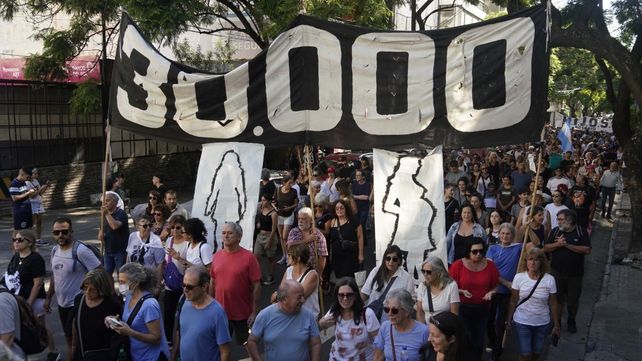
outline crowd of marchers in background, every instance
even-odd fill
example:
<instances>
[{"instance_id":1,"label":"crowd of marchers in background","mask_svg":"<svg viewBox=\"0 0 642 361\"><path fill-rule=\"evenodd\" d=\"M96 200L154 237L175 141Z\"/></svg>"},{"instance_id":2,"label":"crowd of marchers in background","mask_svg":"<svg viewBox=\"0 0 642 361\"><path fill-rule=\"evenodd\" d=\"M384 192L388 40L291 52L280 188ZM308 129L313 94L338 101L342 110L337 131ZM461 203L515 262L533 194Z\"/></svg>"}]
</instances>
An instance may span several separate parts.
<instances>
[{"instance_id":1,"label":"crowd of marchers in background","mask_svg":"<svg viewBox=\"0 0 642 361\"><path fill-rule=\"evenodd\" d=\"M147 203L130 208L122 174L113 175L101 204L103 228L97 237L104 243L104 253L74 238L73 220L59 217L51 225L54 241L48 266L36 248L49 245L42 238L40 195L47 190L48 182L40 186L37 170L23 168L11 184L14 224L12 244L15 254L2 278L0 293L0 312L7 316L0 321L0 340L16 360L24 357L20 337L19 299L24 300L45 329L44 316L55 302L67 342L67 360L229 360L231 341L244 346L252 360L320 360L321 352L320 329L335 327L330 360L480 360L485 352L500 361L506 334L516 340L521 360L536 360L550 334L553 345L562 333L562 313L566 315L565 331L575 333L585 256L591 252L590 236L595 213L611 221L614 195L622 190L621 156L614 136L584 132L574 132L574 149L563 152L552 131L543 143L470 150L450 150L445 153L444 190L447 260L428 255L422 264L418 288L404 266L404 252L396 245L388 246L379 264L368 273L363 270L366 243L377 223L372 219L373 173L368 156L353 162L342 156L337 162L317 162L311 174L292 156L288 173L275 184L266 168L262 173L253 249L248 251L239 245L245 231L236 222L222 225L223 247L212 247L205 225L177 202L177 193L163 184L162 175L154 175ZM287 268L269 307L260 308L261 285L275 284L275 267ZM61 359L49 332L47 361ZM333 299L326 314L321 314L319 299L324 292ZM48 267L54 273L45 293L44 280ZM263 275L259 264L265 261L267 273Z\"/></svg>"}]
</instances>

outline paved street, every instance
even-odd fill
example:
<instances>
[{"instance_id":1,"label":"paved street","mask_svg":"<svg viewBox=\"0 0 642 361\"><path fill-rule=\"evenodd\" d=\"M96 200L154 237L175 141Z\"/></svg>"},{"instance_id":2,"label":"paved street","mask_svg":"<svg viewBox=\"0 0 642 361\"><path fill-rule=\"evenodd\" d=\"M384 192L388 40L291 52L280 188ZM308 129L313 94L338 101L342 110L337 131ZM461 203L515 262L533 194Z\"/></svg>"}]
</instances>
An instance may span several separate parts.
<instances>
[{"instance_id":1,"label":"paved street","mask_svg":"<svg viewBox=\"0 0 642 361\"><path fill-rule=\"evenodd\" d=\"M559 347L546 349L542 359L555 360L638 360L640 355L642 314L642 306L639 302L637 286L640 282L642 271L623 265L607 265L609 250L616 245L611 239L619 239L625 235L612 233L614 225L598 217L595 222L594 233L592 237L593 252L586 258L586 271L581 305L577 321L579 332L575 334L566 333L566 323L562 321L562 335ZM98 213L92 206L65 210L50 211L45 215L44 234L49 235L52 219L63 214L73 219L76 237L82 240L97 243ZM0 270L4 272L13 252L9 240L11 219L3 216L0 220ZM47 321L54 331L56 342L60 351L64 352L64 339L56 311L47 316ZM370 238L367 248L366 268L371 269L374 265L374 242ZM276 285L262 287L262 305L268 305L269 295L276 289ZM323 347L323 359L327 359L332 332L327 332L321 336L325 341ZM514 344L509 342L503 360L517 360ZM248 357L243 349L235 345L233 349L233 360L239 360ZM616 228L626 227L627 219L620 217L627 212L618 211L618 218L615 224ZM49 262L51 247L41 247L40 252ZM282 277L284 267L277 268L277 280ZM30 357L30 360L44 360L44 354L39 357ZM325 304L327 310L329 301L326 297ZM615 199L620 204L621 198Z\"/></svg>"}]
</instances>

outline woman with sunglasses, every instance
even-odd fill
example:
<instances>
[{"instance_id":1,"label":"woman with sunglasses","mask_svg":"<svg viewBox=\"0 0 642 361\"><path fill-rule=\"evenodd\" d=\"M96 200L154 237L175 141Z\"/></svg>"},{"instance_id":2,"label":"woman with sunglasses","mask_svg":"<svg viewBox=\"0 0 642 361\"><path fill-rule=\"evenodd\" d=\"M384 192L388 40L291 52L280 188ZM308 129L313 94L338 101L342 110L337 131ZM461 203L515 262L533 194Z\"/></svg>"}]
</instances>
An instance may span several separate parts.
<instances>
[{"instance_id":1,"label":"woman with sunglasses","mask_svg":"<svg viewBox=\"0 0 642 361\"><path fill-rule=\"evenodd\" d=\"M361 290L361 297L368 306L382 297L386 298L384 294L390 283L392 282L388 292L389 293L396 289L402 289L413 295L415 290L414 283L410 275L402 266L402 250L396 245L390 245L384 252L382 263L374 268L369 274ZM385 312L382 316L382 321L386 319Z\"/></svg>"},{"instance_id":2,"label":"woman with sunglasses","mask_svg":"<svg viewBox=\"0 0 642 361\"><path fill-rule=\"evenodd\" d=\"M37 251L36 240L36 236L34 232L30 230L19 230L11 241L15 252L8 264L7 269L3 276L1 281L6 288L14 294L22 297L30 305L35 317L45 326L45 310L44 306L46 296L44 286L44 281L46 274L44 258ZM52 332L47 328L49 357L55 359L57 355Z\"/></svg>"},{"instance_id":3,"label":"woman with sunglasses","mask_svg":"<svg viewBox=\"0 0 642 361\"><path fill-rule=\"evenodd\" d=\"M160 204L162 204L162 200L158 191L154 190L150 190L148 196L148 203L146 208L145 209L145 215L146 215L152 219L153 219L153 213L154 207L155 207Z\"/></svg>"},{"instance_id":4,"label":"woman with sunglasses","mask_svg":"<svg viewBox=\"0 0 642 361\"><path fill-rule=\"evenodd\" d=\"M329 239L328 243L331 243L331 266L336 278L349 277L354 277L354 273L357 272L364 259L364 246L363 229L355 217L349 202L343 199L339 199L332 205L333 214L333 218L327 221L325 227L326 231L329 235Z\"/></svg>"},{"instance_id":5,"label":"woman with sunglasses","mask_svg":"<svg viewBox=\"0 0 642 361\"><path fill-rule=\"evenodd\" d=\"M153 209L153 221L152 225L151 230L155 235L159 236L164 243L170 233L168 220L171 215L171 212L167 206L163 204L157 204Z\"/></svg>"},{"instance_id":6,"label":"woman with sunglasses","mask_svg":"<svg viewBox=\"0 0 642 361\"><path fill-rule=\"evenodd\" d=\"M509 223L502 223L499 228L499 243L490 246L486 257L493 262L497 268L500 275L497 293L492 296L490 310L490 315L488 326L489 345L492 349L493 360L497 360L503 352L503 337L505 329L505 323L507 318L508 308L511 292L511 283L516 273L521 253L522 247L521 242L515 243L515 228Z\"/></svg>"},{"instance_id":7,"label":"woman with sunglasses","mask_svg":"<svg viewBox=\"0 0 642 361\"><path fill-rule=\"evenodd\" d=\"M446 311L435 314L430 317L429 328L430 331L427 343L421 349L422 361L468 361L471 359L470 350L470 343L466 328L461 319L456 314Z\"/></svg>"},{"instance_id":8,"label":"woman with sunglasses","mask_svg":"<svg viewBox=\"0 0 642 361\"><path fill-rule=\"evenodd\" d=\"M497 289L499 282L499 273L493 262L485 258L485 243L483 239L474 237L468 244L466 248L466 256L452 264L449 270L450 275L458 284L461 302L459 315L464 321L471 335L471 339L476 356L471 360L481 360L490 309L490 302Z\"/></svg>"},{"instance_id":9,"label":"woman with sunglasses","mask_svg":"<svg viewBox=\"0 0 642 361\"><path fill-rule=\"evenodd\" d=\"M384 302L384 312L388 315L388 320L382 323L374 342L375 348L375 361L395 361L399 360L418 361L421 357L420 350L422 346L428 338L429 330L427 326L411 318L414 312L414 302L410 293L403 289L395 289L388 293Z\"/></svg>"},{"instance_id":10,"label":"woman with sunglasses","mask_svg":"<svg viewBox=\"0 0 642 361\"><path fill-rule=\"evenodd\" d=\"M448 311L458 315L460 301L459 292L457 284L450 276L441 259L435 256L430 256L422 263L421 270L424 277L424 281L420 283L417 289L417 299L416 306L417 314L416 319L420 322L427 324L431 315L441 312Z\"/></svg>"},{"instance_id":11,"label":"woman with sunglasses","mask_svg":"<svg viewBox=\"0 0 642 361\"><path fill-rule=\"evenodd\" d=\"M170 235L167 240L166 256L163 265L163 279L164 283L163 298L163 316L165 332L168 338L168 342L172 342L175 315L178 302L183 293L182 285L182 281L185 270L188 242L184 234L183 230L186 220L182 215L174 215L169 219L170 229Z\"/></svg>"},{"instance_id":12,"label":"woman with sunglasses","mask_svg":"<svg viewBox=\"0 0 642 361\"><path fill-rule=\"evenodd\" d=\"M150 219L145 216L137 221L137 231L133 232L129 235L128 243L126 251L127 253L127 262L137 262L147 266L157 268L162 264L165 254L162 242L158 235L152 233L152 224Z\"/></svg>"},{"instance_id":13,"label":"woman with sunglasses","mask_svg":"<svg viewBox=\"0 0 642 361\"><path fill-rule=\"evenodd\" d=\"M470 203L465 203L460 207L459 212L460 220L452 225L447 232L446 241L448 253L448 263L452 264L457 260L463 258L466 254L466 244L475 237L486 239L486 233L484 229L477 221L476 214L473 207Z\"/></svg>"},{"instance_id":14,"label":"woman with sunglasses","mask_svg":"<svg viewBox=\"0 0 642 361\"><path fill-rule=\"evenodd\" d=\"M514 328L519 350L519 361L537 360L543 348L544 341L551 329L551 319L553 324L552 333L555 338L560 336L560 322L556 295L557 291L554 277L548 273L548 264L543 251L538 248L533 248L526 253L526 261L521 263L518 272L512 282L512 293L506 326L507 330Z\"/></svg>"},{"instance_id":15,"label":"woman with sunglasses","mask_svg":"<svg viewBox=\"0 0 642 361\"><path fill-rule=\"evenodd\" d=\"M74 301L72 328L72 352L74 361L107 360L116 360L118 350L112 349L112 342L117 335L114 331L105 324L104 320L107 316L121 313L123 304L115 295L113 279L106 272L103 268L97 268L88 272L83 278L81 288L83 292L77 295Z\"/></svg>"},{"instance_id":16,"label":"woman with sunglasses","mask_svg":"<svg viewBox=\"0 0 642 361\"><path fill-rule=\"evenodd\" d=\"M358 286L352 278L344 277L337 281L334 293L336 299L326 315L318 321L320 329L326 329L335 325L334 335L335 339L331 347L329 359L339 361L357 360L372 361L374 357L374 348L373 341L379 330L380 324L373 310L365 306L359 296Z\"/></svg>"}]
</instances>

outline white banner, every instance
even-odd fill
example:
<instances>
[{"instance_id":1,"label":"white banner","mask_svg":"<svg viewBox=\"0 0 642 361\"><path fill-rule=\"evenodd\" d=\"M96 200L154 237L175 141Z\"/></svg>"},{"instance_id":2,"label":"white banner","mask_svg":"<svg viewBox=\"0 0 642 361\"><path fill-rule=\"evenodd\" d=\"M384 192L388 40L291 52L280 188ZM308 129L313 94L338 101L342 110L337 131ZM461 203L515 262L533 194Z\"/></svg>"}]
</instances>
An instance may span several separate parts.
<instances>
[{"instance_id":1,"label":"white banner","mask_svg":"<svg viewBox=\"0 0 642 361\"><path fill-rule=\"evenodd\" d=\"M612 133L612 116L602 117L590 117L586 116L579 118L566 118L562 116L556 115L560 113L556 113L555 117L552 117L554 124L555 128L561 128L563 123L565 119L570 119L570 124L572 128L579 129L596 132L603 132Z\"/></svg>"},{"instance_id":2,"label":"white banner","mask_svg":"<svg viewBox=\"0 0 642 361\"><path fill-rule=\"evenodd\" d=\"M374 201L376 225L376 257L379 264L387 247L393 244L408 252L407 261L407 270L415 279L419 278L420 266L425 254L432 254L438 256L447 264L447 251L445 241L445 213L443 195L443 163L441 147L437 147L424 158L420 158L374 148Z\"/></svg>"},{"instance_id":3,"label":"white banner","mask_svg":"<svg viewBox=\"0 0 642 361\"><path fill-rule=\"evenodd\" d=\"M254 221L258 205L259 183L262 166L265 145L246 143L216 143L203 145L193 200L192 215L202 220L207 228L208 234L207 239L210 244L217 243L216 249L222 249L221 229L225 222L235 222L240 224L243 229L242 247L251 250L255 225Z\"/></svg>"}]
</instances>

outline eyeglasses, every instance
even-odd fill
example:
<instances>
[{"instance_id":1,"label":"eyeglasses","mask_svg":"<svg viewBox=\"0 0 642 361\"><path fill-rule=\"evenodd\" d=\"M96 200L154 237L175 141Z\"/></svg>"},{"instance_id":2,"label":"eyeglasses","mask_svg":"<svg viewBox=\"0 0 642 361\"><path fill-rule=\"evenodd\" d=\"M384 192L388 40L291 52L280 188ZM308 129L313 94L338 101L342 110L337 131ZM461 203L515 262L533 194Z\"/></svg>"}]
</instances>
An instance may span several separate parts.
<instances>
[{"instance_id":1,"label":"eyeglasses","mask_svg":"<svg viewBox=\"0 0 642 361\"><path fill-rule=\"evenodd\" d=\"M319 205L315 205L314 209L315 208L321 208L319 209L325 208L323 206Z\"/></svg>"},{"instance_id":2,"label":"eyeglasses","mask_svg":"<svg viewBox=\"0 0 642 361\"><path fill-rule=\"evenodd\" d=\"M471 252L471 254L476 255L484 255L484 250L482 249L472 249Z\"/></svg>"},{"instance_id":3,"label":"eyeglasses","mask_svg":"<svg viewBox=\"0 0 642 361\"><path fill-rule=\"evenodd\" d=\"M170 229L175 230L181 230L184 228L181 226L172 226L174 227L170 227Z\"/></svg>"},{"instance_id":4,"label":"eyeglasses","mask_svg":"<svg viewBox=\"0 0 642 361\"><path fill-rule=\"evenodd\" d=\"M395 262L395 263L399 261L399 258L398 257L386 256L385 259L386 262Z\"/></svg>"},{"instance_id":5,"label":"eyeglasses","mask_svg":"<svg viewBox=\"0 0 642 361\"><path fill-rule=\"evenodd\" d=\"M563 217L558 217L557 219L558 223L560 221L565 221L565 218Z\"/></svg>"},{"instance_id":6,"label":"eyeglasses","mask_svg":"<svg viewBox=\"0 0 642 361\"><path fill-rule=\"evenodd\" d=\"M66 235L70 232L69 231L68 229L65 229L61 230L54 230L53 229L52 234L57 235L55 236L62 234L62 235Z\"/></svg>"},{"instance_id":7,"label":"eyeglasses","mask_svg":"<svg viewBox=\"0 0 642 361\"><path fill-rule=\"evenodd\" d=\"M182 286L185 289L189 291L191 291L195 288L199 286L200 285L191 285L183 283Z\"/></svg>"},{"instance_id":8,"label":"eyeglasses","mask_svg":"<svg viewBox=\"0 0 642 361\"><path fill-rule=\"evenodd\" d=\"M156 212L155 211L154 216L161 216L164 215L160 212Z\"/></svg>"},{"instance_id":9,"label":"eyeglasses","mask_svg":"<svg viewBox=\"0 0 642 361\"><path fill-rule=\"evenodd\" d=\"M562 196L560 195L553 195L552 197L554 198L558 198Z\"/></svg>"},{"instance_id":10,"label":"eyeglasses","mask_svg":"<svg viewBox=\"0 0 642 361\"><path fill-rule=\"evenodd\" d=\"M339 299L353 299L355 297L355 293L338 293L337 295Z\"/></svg>"},{"instance_id":11,"label":"eyeglasses","mask_svg":"<svg viewBox=\"0 0 642 361\"><path fill-rule=\"evenodd\" d=\"M385 306L384 305L383 309L386 314L398 315L397 314L399 313L399 309L397 308L393 308Z\"/></svg>"},{"instance_id":12,"label":"eyeglasses","mask_svg":"<svg viewBox=\"0 0 642 361\"><path fill-rule=\"evenodd\" d=\"M430 270L423 269L421 270L422 274L427 275L431 275L432 271Z\"/></svg>"},{"instance_id":13,"label":"eyeglasses","mask_svg":"<svg viewBox=\"0 0 642 361\"><path fill-rule=\"evenodd\" d=\"M139 224L139 226L145 229L146 229L151 226L149 225L151 224L145 223L147 224Z\"/></svg>"},{"instance_id":14,"label":"eyeglasses","mask_svg":"<svg viewBox=\"0 0 642 361\"><path fill-rule=\"evenodd\" d=\"M21 243L22 243L26 240L23 238L12 238L12 241L14 242Z\"/></svg>"},{"instance_id":15,"label":"eyeglasses","mask_svg":"<svg viewBox=\"0 0 642 361\"><path fill-rule=\"evenodd\" d=\"M155 200L158 198L154 196L151 196L147 199L151 200Z\"/></svg>"}]
</instances>

